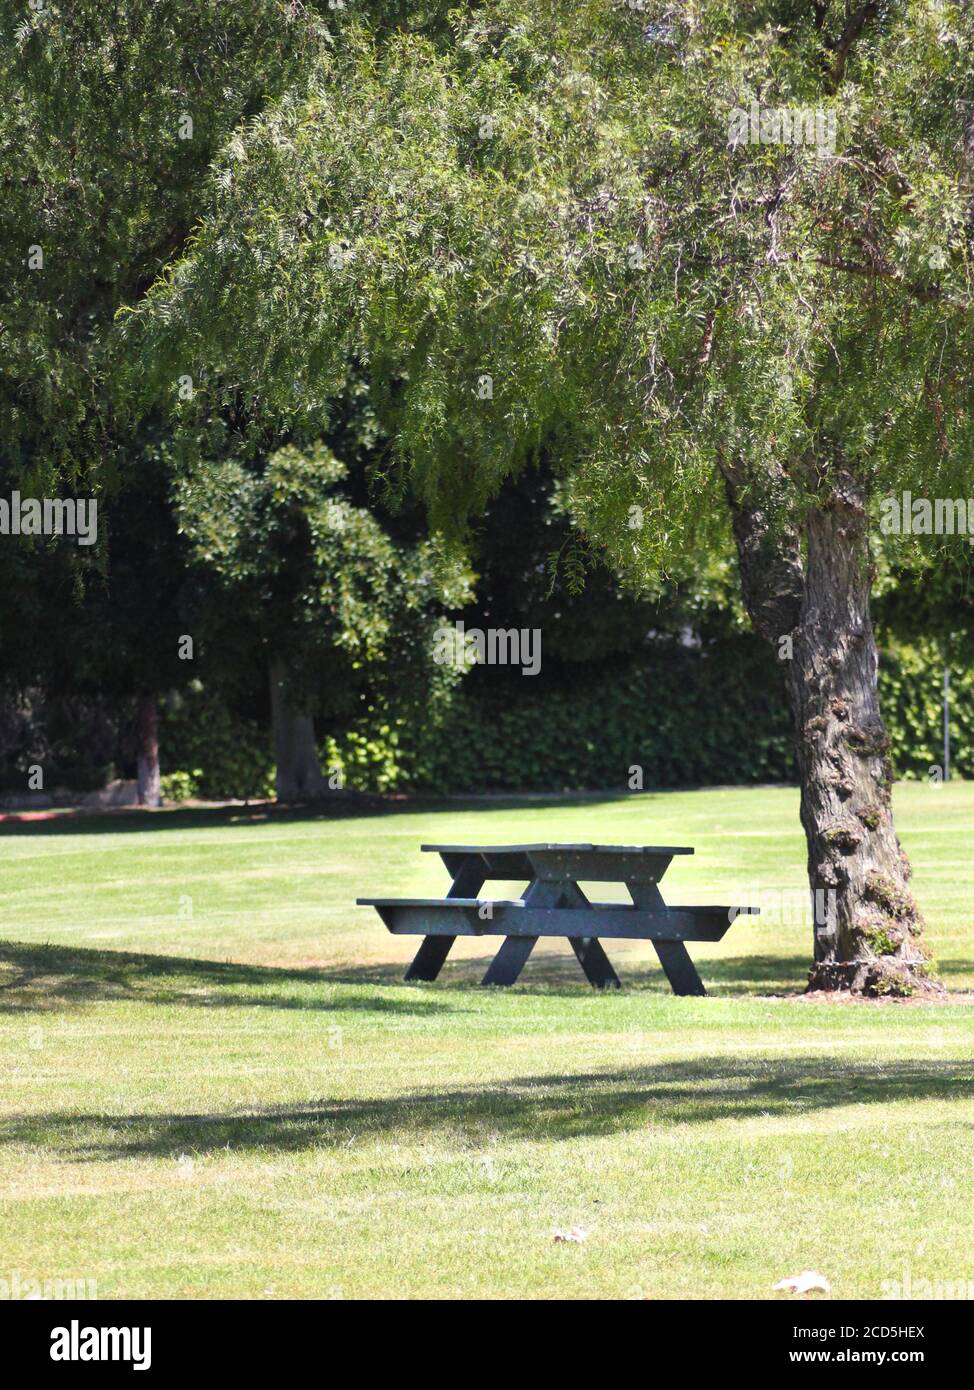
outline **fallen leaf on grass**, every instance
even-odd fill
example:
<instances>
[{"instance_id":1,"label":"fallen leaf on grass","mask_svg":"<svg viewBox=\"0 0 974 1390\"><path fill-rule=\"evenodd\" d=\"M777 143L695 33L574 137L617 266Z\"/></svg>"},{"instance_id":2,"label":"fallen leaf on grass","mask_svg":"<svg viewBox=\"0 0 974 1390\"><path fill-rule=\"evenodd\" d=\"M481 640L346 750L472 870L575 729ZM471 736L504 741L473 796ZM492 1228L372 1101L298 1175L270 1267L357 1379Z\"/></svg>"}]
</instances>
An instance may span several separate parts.
<instances>
[{"instance_id":1,"label":"fallen leaf on grass","mask_svg":"<svg viewBox=\"0 0 974 1390\"><path fill-rule=\"evenodd\" d=\"M803 1294L813 1291L819 1291L827 1294L831 1293L831 1286L828 1280L822 1275L814 1271L805 1270L798 1274L786 1277L773 1286L773 1291L782 1291L797 1294Z\"/></svg>"}]
</instances>

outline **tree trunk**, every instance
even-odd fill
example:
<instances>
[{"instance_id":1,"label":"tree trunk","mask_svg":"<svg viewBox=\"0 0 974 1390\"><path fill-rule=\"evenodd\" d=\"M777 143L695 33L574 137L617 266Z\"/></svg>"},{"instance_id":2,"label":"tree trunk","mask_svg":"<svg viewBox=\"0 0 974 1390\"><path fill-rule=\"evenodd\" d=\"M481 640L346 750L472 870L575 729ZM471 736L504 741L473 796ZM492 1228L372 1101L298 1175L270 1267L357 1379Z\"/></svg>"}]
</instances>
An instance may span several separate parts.
<instances>
[{"instance_id":1,"label":"tree trunk","mask_svg":"<svg viewBox=\"0 0 974 1390\"><path fill-rule=\"evenodd\" d=\"M892 770L888 756L889 740L879 708L877 681L878 657L870 614L867 498L864 487L850 470L836 467L827 493L804 521L805 560L796 530L775 528L748 497L739 474L723 466L734 525L745 601L755 627L787 662L788 685L795 725L802 819L808 850L808 872L814 912L814 958L808 988L874 995L941 992L942 987L931 979L922 918L908 885L911 868L895 834L891 805Z\"/></svg>"},{"instance_id":2,"label":"tree trunk","mask_svg":"<svg viewBox=\"0 0 974 1390\"><path fill-rule=\"evenodd\" d=\"M139 805L158 807L161 803L158 739L158 710L156 696L151 693L143 693L139 698L137 710L137 792Z\"/></svg>"},{"instance_id":3,"label":"tree trunk","mask_svg":"<svg viewBox=\"0 0 974 1390\"><path fill-rule=\"evenodd\" d=\"M288 674L285 662L277 657L270 666L270 689L273 738L276 765L275 784L277 799L283 802L304 801L322 796L327 788L321 772L316 749L313 718L310 714L295 709L290 702L287 680Z\"/></svg>"}]
</instances>

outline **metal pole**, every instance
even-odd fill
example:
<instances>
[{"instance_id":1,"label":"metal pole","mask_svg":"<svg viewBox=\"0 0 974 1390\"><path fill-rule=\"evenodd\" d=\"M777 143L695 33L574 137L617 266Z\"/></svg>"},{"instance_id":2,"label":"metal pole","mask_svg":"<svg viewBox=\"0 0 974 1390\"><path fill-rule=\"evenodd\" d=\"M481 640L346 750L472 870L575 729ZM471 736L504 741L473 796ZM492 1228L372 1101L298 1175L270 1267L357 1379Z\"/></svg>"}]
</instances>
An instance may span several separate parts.
<instances>
[{"instance_id":1,"label":"metal pole","mask_svg":"<svg viewBox=\"0 0 974 1390\"><path fill-rule=\"evenodd\" d=\"M943 736L944 758L944 781L950 780L950 730L949 726L950 708L950 677L949 668L945 665L943 675Z\"/></svg>"}]
</instances>

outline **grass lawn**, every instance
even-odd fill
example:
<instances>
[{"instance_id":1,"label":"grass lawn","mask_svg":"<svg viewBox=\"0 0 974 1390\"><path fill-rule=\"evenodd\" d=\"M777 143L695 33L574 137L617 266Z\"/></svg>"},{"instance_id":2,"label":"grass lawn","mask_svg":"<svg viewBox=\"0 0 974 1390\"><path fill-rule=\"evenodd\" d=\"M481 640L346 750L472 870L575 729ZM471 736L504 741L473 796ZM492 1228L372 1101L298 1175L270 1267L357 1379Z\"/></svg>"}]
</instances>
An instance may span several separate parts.
<instances>
[{"instance_id":1,"label":"grass lawn","mask_svg":"<svg viewBox=\"0 0 974 1390\"><path fill-rule=\"evenodd\" d=\"M951 1002L943 1005L810 1003L801 999L811 928L792 919L805 858L792 789L735 789L621 797L422 805L335 819L192 811L0 825L0 1280L94 1279L99 1297L771 1297L775 1280L808 1267L829 1277L836 1297L881 1297L885 1280L974 1281L974 784L897 787L897 818ZM420 841L520 842L539 839L694 844L696 857L673 862L663 886L668 902L787 901L783 912L736 921L721 945L691 947L711 997L679 1000L668 993L650 946L609 943L624 989L603 995L589 989L566 942L538 948L513 991L476 989L488 955L483 941L459 944L436 985L402 985L400 975L418 940L389 937L374 913L352 906L356 894L442 892L446 875ZM590 1232L583 1244L554 1243L553 1232L576 1224Z\"/></svg>"}]
</instances>

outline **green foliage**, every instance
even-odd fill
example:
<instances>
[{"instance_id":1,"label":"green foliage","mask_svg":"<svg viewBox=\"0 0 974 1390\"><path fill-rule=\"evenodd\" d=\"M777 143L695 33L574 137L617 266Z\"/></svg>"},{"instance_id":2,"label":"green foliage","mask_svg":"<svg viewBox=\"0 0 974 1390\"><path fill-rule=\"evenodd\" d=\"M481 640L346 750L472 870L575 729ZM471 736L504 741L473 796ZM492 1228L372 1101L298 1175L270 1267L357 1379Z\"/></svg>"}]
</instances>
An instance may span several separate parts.
<instances>
[{"instance_id":1,"label":"green foliage","mask_svg":"<svg viewBox=\"0 0 974 1390\"><path fill-rule=\"evenodd\" d=\"M169 437L158 424L185 382L201 373L197 360L185 360L161 393L163 411L130 416L117 390L119 372L134 365L116 351L115 317L121 306L139 301L167 261L183 253L197 219L210 162L236 129L291 83L326 30L316 7L284 5L275 0L204 0L188 8L178 0L119 6L106 0L47 1L0 4L0 495L96 497L100 538L91 548L48 537L5 538L0 548L0 665L23 688L37 683L52 691L132 693L167 687L185 677L174 656L186 552L175 532L168 503Z\"/></svg>"},{"instance_id":2,"label":"green foliage","mask_svg":"<svg viewBox=\"0 0 974 1390\"><path fill-rule=\"evenodd\" d=\"M913 645L891 641L884 652L880 672L880 692L891 740L891 757L898 776L928 778L932 769L943 768L943 652L934 640L925 637ZM956 645L950 652L950 720L952 772L963 777L974 777L974 641Z\"/></svg>"},{"instance_id":3,"label":"green foliage","mask_svg":"<svg viewBox=\"0 0 974 1390\"><path fill-rule=\"evenodd\" d=\"M769 0L633 9L599 0L497 0L486 6L374 4L364 13L254 1L123 8L88 0L39 14L8 6L0 17L0 268L4 269L0 478L41 490L42 481L124 489L126 470L145 465L137 426L171 413L178 440L180 522L215 598L205 636L236 673L286 656L299 694L313 692L354 775L387 785L470 784L484 768L491 786L618 782L628 759L664 784L784 766L770 684L737 690L725 710L701 657L689 691L667 674L618 671L576 691L461 692L420 747L401 686L420 676L430 619L462 577L441 548L400 546L364 507L328 429L355 362L374 384L375 450L393 487L398 464L444 524L477 519L505 478L544 448L565 476L561 505L587 532L559 551L570 585L600 549L640 583L697 543L721 557L727 541L720 454L740 456L769 513L802 507L838 449L850 456L876 492L897 482L961 493L972 451L970 242L972 18L969 6L877 5L846 55L842 8ZM0 639L15 651L48 634L84 568L107 570L108 558L57 554L37 573L3 552L8 619ZM749 103L817 106L839 119L835 156L799 145L728 145L727 113ZM936 724L923 666L906 653L890 670L895 756L913 772ZM214 710L199 733L216 747L176 747L175 771L200 768L213 789L266 784L265 739L244 768L220 741L236 724ZM110 660L130 685L146 663L124 659L145 616L137 591ZM31 244L45 248L43 271L24 266ZM612 651L612 631L597 632L589 650ZM194 139L179 140L182 111L194 117ZM961 763L969 725L957 713Z\"/></svg>"},{"instance_id":4,"label":"green foliage","mask_svg":"<svg viewBox=\"0 0 974 1390\"><path fill-rule=\"evenodd\" d=\"M443 677L432 669L432 629L443 609L463 602L469 592L464 561L435 537L412 543L392 537L372 507L358 504L349 467L321 440L299 447L291 442L266 454L234 451L192 459L177 484L179 526L191 544L193 564L207 598L199 617L205 643L225 665L266 670L277 661L287 670L287 703L334 720L349 718L367 692L395 680L400 704L424 697Z\"/></svg>"},{"instance_id":5,"label":"green foliage","mask_svg":"<svg viewBox=\"0 0 974 1390\"><path fill-rule=\"evenodd\" d=\"M963 114L972 79L971 10L957 6L885 5L871 9L847 50L839 5L798 7L788 0L675 7L652 0L639 10L587 0L542 5L503 0L455 12L453 39L382 29L349 15L311 76L232 139L216 160L207 209L189 254L165 273L124 326L136 358L167 374L180 354L218 363L232 392L287 420L327 403L355 354L384 386L398 454L443 524L469 519L543 440L555 441L575 510L591 537L640 574L696 537L710 544L724 536L721 451L739 457L769 511L800 510L820 488L838 451L880 488L897 481L952 488L972 447L971 356L970 152ZM787 143L731 145L728 114L755 101L770 109L803 104L838 120L835 151ZM625 524L632 505L644 508L646 524L634 533ZM217 380L205 409L229 397ZM482 373L493 378L489 396L477 389Z\"/></svg>"},{"instance_id":6,"label":"green foliage","mask_svg":"<svg viewBox=\"0 0 974 1390\"><path fill-rule=\"evenodd\" d=\"M179 771L166 774L160 778L160 789L163 803L176 803L195 798L199 795L200 784L204 775L202 769L196 768L191 771Z\"/></svg>"},{"instance_id":7,"label":"green foliage","mask_svg":"<svg viewBox=\"0 0 974 1390\"><path fill-rule=\"evenodd\" d=\"M398 554L370 512L352 505L338 488L348 469L321 443L303 452L292 445L275 451L268 459L249 464L232 457L202 460L179 485L178 506L181 527L191 540L196 561L226 593L231 621L238 622L241 609L250 613L253 630L270 653L301 657L315 650L332 654L337 647L366 660L377 654L388 634L390 595Z\"/></svg>"},{"instance_id":8,"label":"green foliage","mask_svg":"<svg viewBox=\"0 0 974 1390\"><path fill-rule=\"evenodd\" d=\"M340 775L339 785L347 789L386 792L401 790L404 783L404 770L401 764L401 736L409 731L409 721L380 722L376 711L371 710L358 726L346 730L337 736L328 736L321 745L321 764L326 776Z\"/></svg>"},{"instance_id":9,"label":"green foliage","mask_svg":"<svg viewBox=\"0 0 974 1390\"><path fill-rule=\"evenodd\" d=\"M40 456L24 460L34 471L82 475L101 486L122 473L116 451L124 448L125 434L118 426L110 329L119 306L139 300L169 258L182 252L201 208L200 196L209 163L240 122L254 117L270 96L285 89L301 69L310 47L322 40L322 25L314 10L262 0L203 0L189 8L175 0L120 6L104 0L50 0L41 7L7 3L0 8L0 274L6 362L0 399L0 440L12 450L43 445ZM27 255L32 244L43 251L43 266L30 270ZM195 362L183 362L181 373L198 370ZM165 394L173 397L178 384L174 375Z\"/></svg>"},{"instance_id":10,"label":"green foliage","mask_svg":"<svg viewBox=\"0 0 974 1390\"><path fill-rule=\"evenodd\" d=\"M193 787L185 794L206 799L258 799L273 796L273 763L267 731L253 721L235 714L214 694L198 686L186 693L170 697L163 702L160 714L160 759L163 776L163 795L177 800L179 788Z\"/></svg>"},{"instance_id":11,"label":"green foliage","mask_svg":"<svg viewBox=\"0 0 974 1390\"><path fill-rule=\"evenodd\" d=\"M4 682L0 687L0 790L21 793L28 788L28 768L39 764L44 770L46 791L62 787L77 791L92 791L102 788L114 775L119 742L118 729L125 716L112 701L75 695L55 697L38 687L17 691Z\"/></svg>"}]
</instances>

